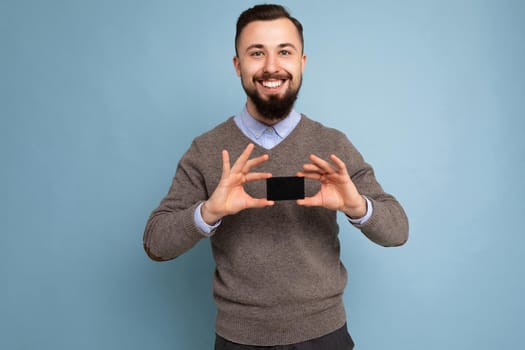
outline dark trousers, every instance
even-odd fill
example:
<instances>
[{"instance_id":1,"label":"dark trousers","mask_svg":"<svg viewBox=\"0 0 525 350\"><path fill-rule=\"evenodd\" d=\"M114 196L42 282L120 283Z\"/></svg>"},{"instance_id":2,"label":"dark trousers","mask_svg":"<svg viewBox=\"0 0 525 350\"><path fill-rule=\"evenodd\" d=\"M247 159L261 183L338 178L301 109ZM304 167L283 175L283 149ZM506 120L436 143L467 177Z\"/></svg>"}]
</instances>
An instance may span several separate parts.
<instances>
[{"instance_id":1,"label":"dark trousers","mask_svg":"<svg viewBox=\"0 0 525 350\"><path fill-rule=\"evenodd\" d=\"M318 338L295 344L276 346L256 346L244 345L231 342L217 335L216 334L215 350L352 350L354 346L353 340L347 330L346 323L343 327L333 332Z\"/></svg>"}]
</instances>

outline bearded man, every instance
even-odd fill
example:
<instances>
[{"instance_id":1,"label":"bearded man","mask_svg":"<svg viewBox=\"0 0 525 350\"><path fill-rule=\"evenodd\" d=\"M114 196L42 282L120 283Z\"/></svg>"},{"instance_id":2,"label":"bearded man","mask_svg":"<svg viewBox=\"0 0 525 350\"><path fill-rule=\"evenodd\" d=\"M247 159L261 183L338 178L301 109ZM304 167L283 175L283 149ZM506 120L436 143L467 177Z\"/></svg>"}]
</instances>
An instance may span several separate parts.
<instances>
[{"instance_id":1,"label":"bearded man","mask_svg":"<svg viewBox=\"0 0 525 350\"><path fill-rule=\"evenodd\" d=\"M350 222L372 241L383 246L396 246L404 244L408 237L408 220L401 205L392 195L385 193L375 178L373 170L342 132L326 127L293 109L300 89L306 61L302 24L280 5L257 5L243 12L238 19L233 63L247 97L243 111L195 139L180 161L169 192L150 216L144 233L144 246L148 256L157 261L174 259L188 250L202 239L209 239L216 265L213 284L215 301L217 308L215 349L260 349L268 346L274 349L353 349L354 343L347 330L343 293L347 280L346 270L340 260L340 245L338 237L337 211L344 213ZM280 187L272 190L268 184L275 179L284 179ZM298 180L304 193L288 193Z\"/></svg>"}]
</instances>

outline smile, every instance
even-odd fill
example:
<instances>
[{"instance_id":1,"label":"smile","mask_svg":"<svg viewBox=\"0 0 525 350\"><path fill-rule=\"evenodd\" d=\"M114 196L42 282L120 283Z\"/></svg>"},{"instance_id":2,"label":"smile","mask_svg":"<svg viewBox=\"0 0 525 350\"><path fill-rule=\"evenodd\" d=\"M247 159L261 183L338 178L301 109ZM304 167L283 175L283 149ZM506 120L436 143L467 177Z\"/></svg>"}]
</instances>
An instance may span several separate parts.
<instances>
[{"instance_id":1,"label":"smile","mask_svg":"<svg viewBox=\"0 0 525 350\"><path fill-rule=\"evenodd\" d=\"M260 81L260 82L264 87L272 89L276 89L282 86L284 82L284 80L262 80L264 81Z\"/></svg>"}]
</instances>

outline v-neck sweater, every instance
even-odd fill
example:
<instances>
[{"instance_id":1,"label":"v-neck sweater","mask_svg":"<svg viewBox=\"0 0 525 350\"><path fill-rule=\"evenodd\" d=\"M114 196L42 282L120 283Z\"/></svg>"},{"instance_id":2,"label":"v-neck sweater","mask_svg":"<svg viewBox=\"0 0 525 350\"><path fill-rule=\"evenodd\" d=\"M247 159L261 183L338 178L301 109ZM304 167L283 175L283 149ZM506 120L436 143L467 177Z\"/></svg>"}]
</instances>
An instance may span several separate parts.
<instances>
[{"instance_id":1,"label":"v-neck sweater","mask_svg":"<svg viewBox=\"0 0 525 350\"><path fill-rule=\"evenodd\" d=\"M234 215L226 216L210 240L216 265L213 284L214 299L217 307L216 332L228 340L242 344L266 346L297 343L325 335L343 326L347 320L342 297L347 281L347 272L340 259L339 229L336 212L320 207L306 207L297 205L294 201L280 201L270 207L244 210ZM188 250L205 237L196 225L193 216L195 208L212 194L219 182L222 170L221 150L227 149L233 163L251 141L236 125L232 117L211 130L196 138L180 161L169 192L149 217L144 236L145 250L152 259L161 261L175 258ZM332 153L342 159L359 192L371 200L374 210L370 219L364 225L356 225L371 241L384 246L402 245L408 239L408 221L402 207L392 195L385 193L375 178L373 170L342 132L325 126L302 115L301 120L294 130L281 142L269 151L255 144L252 158L267 153L270 159L252 171L271 172L275 176L293 176L308 162L311 153L327 160ZM254 197L263 199L266 195L265 180L245 184L245 190ZM305 196L313 196L321 188L318 182L306 179L305 184Z\"/></svg>"}]
</instances>

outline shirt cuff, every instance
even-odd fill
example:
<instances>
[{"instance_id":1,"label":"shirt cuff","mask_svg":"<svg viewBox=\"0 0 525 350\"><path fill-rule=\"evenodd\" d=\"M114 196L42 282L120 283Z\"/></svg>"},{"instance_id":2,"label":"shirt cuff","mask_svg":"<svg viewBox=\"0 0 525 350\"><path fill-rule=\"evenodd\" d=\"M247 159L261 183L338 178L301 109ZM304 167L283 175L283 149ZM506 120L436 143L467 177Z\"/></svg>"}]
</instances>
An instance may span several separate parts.
<instances>
[{"instance_id":1,"label":"shirt cuff","mask_svg":"<svg viewBox=\"0 0 525 350\"><path fill-rule=\"evenodd\" d=\"M216 223L213 225L208 225L203 219L201 213L201 208L204 203L200 203L196 208L194 214L194 219L196 226L200 229L202 234L207 237L208 237L212 236L215 232L216 228L221 224L221 220L220 220Z\"/></svg>"},{"instance_id":2,"label":"shirt cuff","mask_svg":"<svg viewBox=\"0 0 525 350\"><path fill-rule=\"evenodd\" d=\"M362 225L368 221L372 215L373 211L373 207L371 201L365 196L363 196L366 201L367 205L367 211L365 215L361 218L357 219L353 219L348 216L347 217L349 221L353 224L358 225Z\"/></svg>"}]
</instances>

